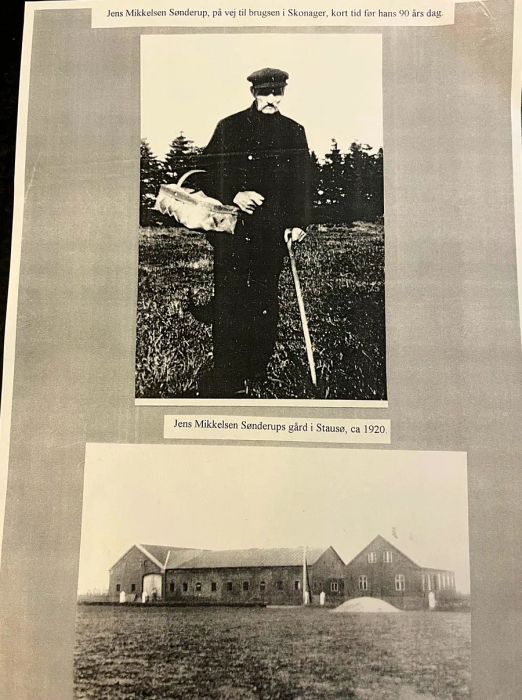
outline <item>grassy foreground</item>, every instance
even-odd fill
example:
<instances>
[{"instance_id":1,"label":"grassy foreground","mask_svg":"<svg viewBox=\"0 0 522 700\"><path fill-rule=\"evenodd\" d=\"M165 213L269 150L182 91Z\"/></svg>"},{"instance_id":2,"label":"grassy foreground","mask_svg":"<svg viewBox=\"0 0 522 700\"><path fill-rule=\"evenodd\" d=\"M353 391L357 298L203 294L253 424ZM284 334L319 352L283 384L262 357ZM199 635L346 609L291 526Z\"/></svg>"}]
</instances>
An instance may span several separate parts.
<instances>
[{"instance_id":1,"label":"grassy foreground","mask_svg":"<svg viewBox=\"0 0 522 700\"><path fill-rule=\"evenodd\" d=\"M235 609L229 608L138 608L79 606L77 621L77 642L75 658L75 698L123 700L156 699L272 700L350 698L391 699L467 698L470 694L470 615L465 613L405 612L401 614L334 614L328 610L316 608Z\"/></svg>"},{"instance_id":2,"label":"grassy foreground","mask_svg":"<svg viewBox=\"0 0 522 700\"><path fill-rule=\"evenodd\" d=\"M299 313L288 261L281 276L280 287L281 312L278 343L268 370L268 379L251 387L253 398L309 398L367 400L386 399L384 304L384 226L377 224L356 223L349 227L318 225L310 228L308 237L296 250L296 258L308 317L318 376L318 387L314 388L310 382ZM212 366L211 327L195 320L187 310L189 294L200 304L212 296L212 249L201 234L181 228L159 229L140 229L136 365L136 398L173 398L181 396L195 387L198 374Z\"/></svg>"}]
</instances>

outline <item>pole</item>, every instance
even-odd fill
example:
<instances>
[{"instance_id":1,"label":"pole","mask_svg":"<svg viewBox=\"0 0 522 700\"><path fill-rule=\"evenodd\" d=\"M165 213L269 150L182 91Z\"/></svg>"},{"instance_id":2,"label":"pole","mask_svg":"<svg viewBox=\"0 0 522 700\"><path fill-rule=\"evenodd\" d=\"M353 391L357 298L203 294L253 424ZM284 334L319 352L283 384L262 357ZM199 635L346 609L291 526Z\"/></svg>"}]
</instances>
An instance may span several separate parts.
<instances>
[{"instance_id":1,"label":"pole","mask_svg":"<svg viewBox=\"0 0 522 700\"><path fill-rule=\"evenodd\" d=\"M317 378L312 346L308 326L301 287L298 275L295 259L292 248L292 243L291 236L289 236L286 241L289 254L291 269L294 282L303 331L306 349L312 384L317 387Z\"/></svg>"},{"instance_id":2,"label":"pole","mask_svg":"<svg viewBox=\"0 0 522 700\"><path fill-rule=\"evenodd\" d=\"M309 601L307 594L307 583L306 560L306 544L303 548L303 566L302 585L303 605L307 605Z\"/></svg>"}]
</instances>

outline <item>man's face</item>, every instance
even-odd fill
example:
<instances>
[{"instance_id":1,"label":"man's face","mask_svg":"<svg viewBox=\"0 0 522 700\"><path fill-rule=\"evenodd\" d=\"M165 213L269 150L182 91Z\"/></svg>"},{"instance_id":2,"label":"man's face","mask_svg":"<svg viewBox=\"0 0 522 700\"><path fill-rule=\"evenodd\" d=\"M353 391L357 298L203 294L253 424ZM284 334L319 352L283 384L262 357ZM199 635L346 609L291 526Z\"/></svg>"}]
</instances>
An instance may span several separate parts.
<instances>
[{"instance_id":1,"label":"man's face","mask_svg":"<svg viewBox=\"0 0 522 700\"><path fill-rule=\"evenodd\" d=\"M265 88L252 88L252 93L255 99L257 110L265 115L274 114L278 112L280 103L284 95L284 87L267 87Z\"/></svg>"}]
</instances>

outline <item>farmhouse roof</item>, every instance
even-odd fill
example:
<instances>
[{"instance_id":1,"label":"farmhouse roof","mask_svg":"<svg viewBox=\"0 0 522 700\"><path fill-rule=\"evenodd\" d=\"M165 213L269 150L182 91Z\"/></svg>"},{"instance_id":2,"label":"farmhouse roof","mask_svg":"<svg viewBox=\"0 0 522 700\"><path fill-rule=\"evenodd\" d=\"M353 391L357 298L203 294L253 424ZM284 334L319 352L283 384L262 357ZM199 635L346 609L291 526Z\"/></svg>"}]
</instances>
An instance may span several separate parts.
<instances>
[{"instance_id":1,"label":"farmhouse roof","mask_svg":"<svg viewBox=\"0 0 522 700\"><path fill-rule=\"evenodd\" d=\"M193 557L201 551L200 549L184 548L170 546L158 545L139 544L138 547L144 554L148 555L151 559L156 561L163 568L165 568L167 564L172 562L177 564L186 559Z\"/></svg>"},{"instance_id":2,"label":"farmhouse roof","mask_svg":"<svg viewBox=\"0 0 522 700\"><path fill-rule=\"evenodd\" d=\"M135 543L112 565L111 570L134 549L136 548L145 556L155 563L159 568L165 570L167 563L173 563L175 567L181 562L187 559L195 556L203 550L199 549L172 547L174 546L153 545L141 544Z\"/></svg>"},{"instance_id":3,"label":"farmhouse roof","mask_svg":"<svg viewBox=\"0 0 522 700\"><path fill-rule=\"evenodd\" d=\"M168 566L168 568L191 569L224 568L251 567L296 566L303 565L303 546L294 548L252 549L209 551L203 551L195 557L187 560L175 567ZM306 553L307 565L313 565L330 547L318 547L316 548L307 548Z\"/></svg>"},{"instance_id":4,"label":"farmhouse roof","mask_svg":"<svg viewBox=\"0 0 522 700\"><path fill-rule=\"evenodd\" d=\"M407 559L418 568L421 569L431 571L441 571L450 572L450 570L444 567L440 568L426 567L420 564L411 557L415 554L420 557L424 554L422 551L418 551L414 552L413 550L418 549L413 541L398 537L394 539L398 542L395 544L385 538L381 535L378 535L374 538L348 562L347 566L349 566L362 554L368 550L376 543L380 541ZM408 553L403 550L406 549Z\"/></svg>"},{"instance_id":5,"label":"farmhouse roof","mask_svg":"<svg viewBox=\"0 0 522 700\"><path fill-rule=\"evenodd\" d=\"M165 564L164 568L176 568L189 559L191 559L205 551L201 549L187 549L173 548L169 550L169 552Z\"/></svg>"}]
</instances>

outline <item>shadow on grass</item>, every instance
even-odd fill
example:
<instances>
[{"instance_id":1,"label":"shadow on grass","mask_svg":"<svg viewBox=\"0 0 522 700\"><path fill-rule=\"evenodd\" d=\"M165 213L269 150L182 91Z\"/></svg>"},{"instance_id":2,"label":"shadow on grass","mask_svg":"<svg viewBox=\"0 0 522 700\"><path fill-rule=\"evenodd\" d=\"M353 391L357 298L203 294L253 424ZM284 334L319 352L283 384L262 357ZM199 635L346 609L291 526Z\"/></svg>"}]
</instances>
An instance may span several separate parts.
<instances>
[{"instance_id":1,"label":"shadow on grass","mask_svg":"<svg viewBox=\"0 0 522 700\"><path fill-rule=\"evenodd\" d=\"M298 308L289 265L285 266L280 281L280 320L278 339L265 381L251 384L251 398L299 398L353 400L386 400L385 333L384 318L384 230L380 224L355 223L351 226L316 225L310 228L308 237L295 251L309 324L318 376L318 387L313 387L310 380ZM187 310L190 296L200 305L212 296L212 249L201 234L181 228L140 230L136 363L136 398L176 398L195 388L198 376L212 367L212 339L210 326L198 323Z\"/></svg>"}]
</instances>

